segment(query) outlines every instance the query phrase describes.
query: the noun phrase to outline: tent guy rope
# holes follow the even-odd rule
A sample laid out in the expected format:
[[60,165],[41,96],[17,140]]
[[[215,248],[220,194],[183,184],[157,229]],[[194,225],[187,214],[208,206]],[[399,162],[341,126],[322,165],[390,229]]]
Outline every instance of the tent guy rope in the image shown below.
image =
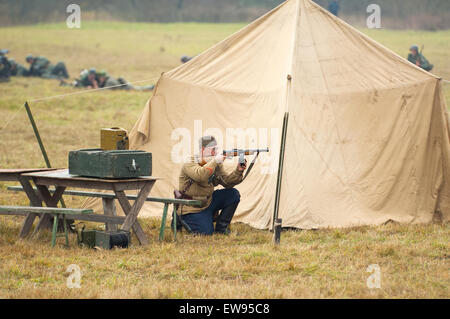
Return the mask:
[[[63,94],[57,95],[41,98],[32,99],[27,101],[28,103],[35,102],[39,102],[56,98],[63,98],[69,96],[88,93],[97,92],[101,91],[115,88],[131,84],[154,81],[158,79],[159,77],[160,76],[145,80],[143,80],[135,81],[103,88],[93,89],[88,89],[80,91]],[[19,107],[7,122],[0,130],[1,134],[17,116],[20,110],[21,112],[22,108],[23,107]]]

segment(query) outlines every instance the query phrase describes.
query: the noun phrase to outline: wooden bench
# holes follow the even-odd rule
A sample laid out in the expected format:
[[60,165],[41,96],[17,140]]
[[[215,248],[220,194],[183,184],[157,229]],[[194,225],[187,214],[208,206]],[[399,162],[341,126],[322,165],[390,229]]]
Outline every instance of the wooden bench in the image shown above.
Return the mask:
[[[68,236],[68,230],[66,220],[66,216],[70,216],[71,219],[76,215],[82,215],[93,214],[93,209],[79,209],[51,207],[44,207],[22,206],[0,206],[0,215],[26,215],[31,213],[34,214],[49,214],[54,215],[54,219],[52,233],[52,247],[54,247],[56,243],[56,237],[64,236],[66,241],[65,243],[67,247],[69,243]],[[58,220],[62,217],[64,229],[64,235],[57,235],[58,224]]]
[[[102,198],[104,207],[108,212],[109,216],[94,214],[84,216],[79,214],[74,216],[76,220],[84,220],[98,222],[107,222],[111,224],[122,224],[125,219],[123,216],[115,216],[115,209],[114,200],[118,198],[112,193],[92,192],[73,190],[65,190],[63,194],[67,195],[89,197]],[[146,197],[146,201],[163,203],[164,205],[160,229],[159,236],[159,241],[163,241],[164,237],[165,227],[169,205],[173,204],[173,211],[172,215],[175,220],[177,214],[176,205],[183,205],[194,206],[201,205],[201,201],[169,198]],[[10,186],[7,190],[18,191],[23,191],[23,187],[19,186]],[[136,200],[137,196],[135,195],[126,195],[127,199],[132,200]],[[174,222],[173,232],[174,234],[174,240],[176,240],[177,232]],[[49,189],[50,193],[54,193],[55,189]]]

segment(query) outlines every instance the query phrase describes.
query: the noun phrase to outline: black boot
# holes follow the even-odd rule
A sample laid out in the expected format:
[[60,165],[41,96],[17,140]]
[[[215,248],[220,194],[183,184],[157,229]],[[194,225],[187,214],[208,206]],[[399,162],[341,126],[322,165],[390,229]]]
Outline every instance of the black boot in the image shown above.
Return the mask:
[[240,202],[236,202],[224,208],[221,213],[217,216],[215,228],[215,233],[224,234],[228,235],[229,233],[230,235],[229,225]]

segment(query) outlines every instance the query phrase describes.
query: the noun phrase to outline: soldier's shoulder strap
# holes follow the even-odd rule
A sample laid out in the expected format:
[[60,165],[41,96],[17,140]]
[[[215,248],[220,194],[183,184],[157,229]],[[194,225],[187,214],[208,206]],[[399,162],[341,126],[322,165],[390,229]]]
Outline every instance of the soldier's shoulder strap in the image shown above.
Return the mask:
[[255,163],[257,158],[258,157],[260,152],[257,152],[255,156],[247,169],[247,170],[244,176],[242,181],[245,180],[245,179],[249,174]]

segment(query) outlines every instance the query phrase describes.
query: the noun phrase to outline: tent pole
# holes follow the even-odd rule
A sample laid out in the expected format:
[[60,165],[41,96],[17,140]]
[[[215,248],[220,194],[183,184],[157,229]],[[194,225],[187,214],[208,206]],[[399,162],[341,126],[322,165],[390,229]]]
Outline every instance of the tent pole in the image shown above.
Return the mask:
[[[42,154],[46,163],[47,168],[51,168],[51,165],[41,138],[37,127],[30,109],[28,102],[25,102],[25,108],[31,124],[36,137]],[[62,197],[60,201],[62,206],[64,208],[66,207]]]
[[289,116],[289,112],[285,112],[283,122],[281,142],[280,146],[279,163],[277,178],[277,182],[275,198],[275,202],[273,216],[274,243],[279,245],[280,239],[279,240],[280,235],[279,233],[281,230],[281,220],[278,219],[279,206],[281,191],[282,176],[285,150],[287,129]]
[[47,168],[51,168],[51,165],[44,146],[42,141],[38,130],[32,114],[27,101],[26,103],[25,101],[25,108],[31,124],[36,137],[42,154],[44,158]]
[[292,53],[289,60],[287,77],[286,94],[284,95],[285,111],[282,129],[282,134],[280,146],[279,162],[277,180],[274,209],[273,215],[272,226],[274,234],[273,241],[276,246],[280,243],[282,220],[278,218],[279,212],[279,206],[280,200],[284,159],[286,140],[289,112],[289,99],[291,87],[292,74],[294,67],[296,54],[298,47],[297,42],[301,12],[301,5],[300,0],[296,0],[296,15],[294,27],[294,31],[292,35]]

